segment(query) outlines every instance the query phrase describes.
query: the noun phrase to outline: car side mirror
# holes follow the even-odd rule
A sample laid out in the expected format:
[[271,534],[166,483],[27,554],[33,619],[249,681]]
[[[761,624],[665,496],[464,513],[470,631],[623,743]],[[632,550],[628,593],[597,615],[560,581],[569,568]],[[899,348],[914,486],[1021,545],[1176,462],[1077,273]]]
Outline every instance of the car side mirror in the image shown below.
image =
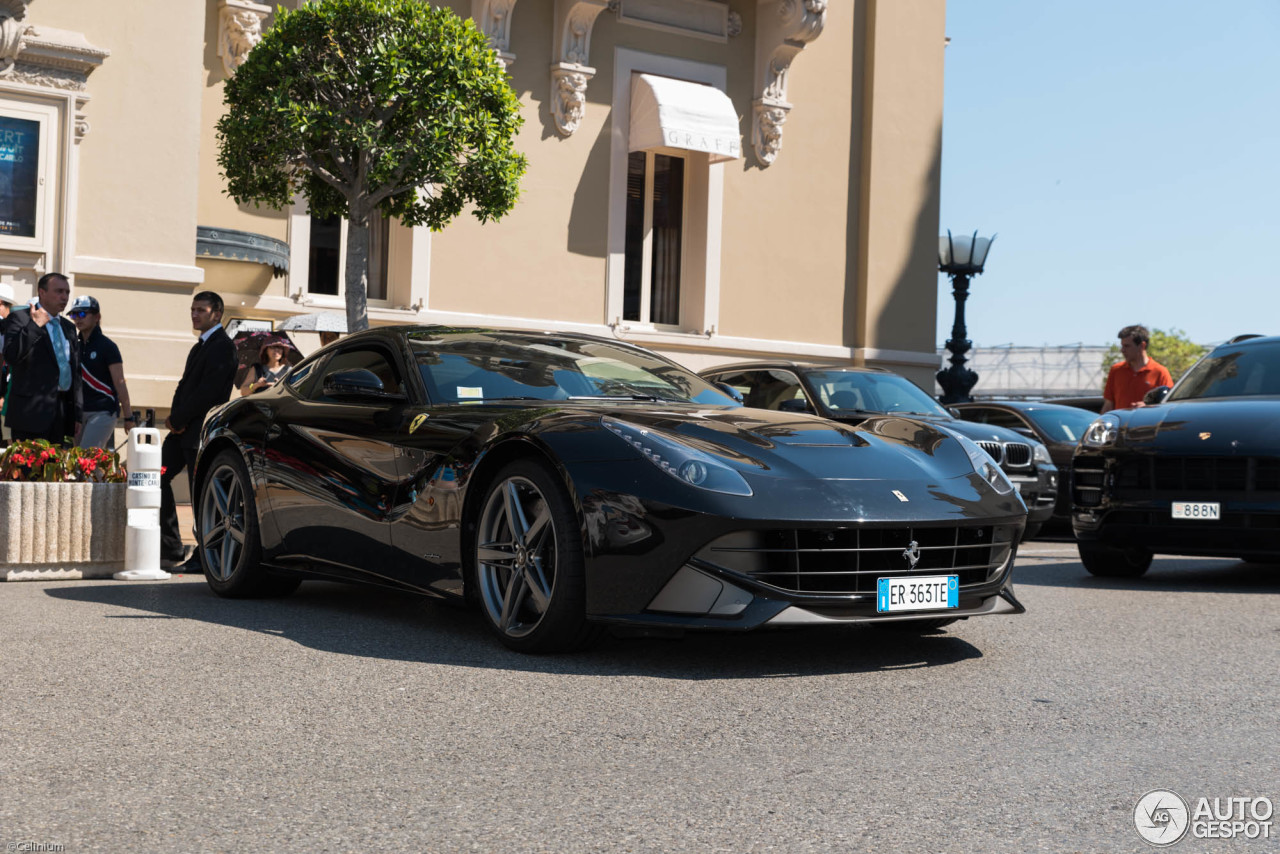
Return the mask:
[[744,399],[741,393],[735,387],[723,382],[715,382],[713,386],[720,391],[733,399],[740,404],[744,404]]
[[1037,438],[1034,430],[1028,427],[1013,427],[1014,431],[1029,438]]
[[807,400],[796,398],[782,401],[779,405],[779,410],[785,412],[812,413],[814,410],[809,404]]
[[324,381],[323,392],[325,396],[386,400],[403,399],[403,396],[386,392],[383,382],[376,374],[366,369],[350,369],[336,372],[327,376]]
[[963,420],[963,414],[958,408],[951,406],[946,407],[948,413],[955,418]]
[[1144,395],[1143,402],[1146,405],[1156,405],[1162,403],[1172,389],[1168,386],[1162,385],[1151,389]]

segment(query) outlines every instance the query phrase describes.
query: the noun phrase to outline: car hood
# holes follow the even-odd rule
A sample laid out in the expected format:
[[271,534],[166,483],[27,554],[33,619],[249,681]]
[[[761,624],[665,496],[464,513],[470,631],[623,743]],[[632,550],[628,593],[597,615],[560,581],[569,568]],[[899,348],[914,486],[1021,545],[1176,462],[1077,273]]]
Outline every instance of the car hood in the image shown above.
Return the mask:
[[912,414],[911,419],[939,426],[975,441],[1017,442],[1025,444],[1034,444],[1039,440],[1030,438],[1011,429],[977,422],[940,416]]
[[808,477],[820,479],[872,479],[899,478],[937,480],[972,474],[973,469],[963,448],[944,431],[918,420],[879,415],[852,426],[807,415],[741,408],[670,412],[635,409],[610,413],[611,417],[642,428],[652,428],[677,437],[696,448],[724,456],[750,475],[769,477]]
[[1275,436],[1280,432],[1280,400],[1273,398],[1242,398],[1181,401],[1120,412],[1123,444],[1133,447],[1150,447],[1175,453],[1200,454],[1275,454]]

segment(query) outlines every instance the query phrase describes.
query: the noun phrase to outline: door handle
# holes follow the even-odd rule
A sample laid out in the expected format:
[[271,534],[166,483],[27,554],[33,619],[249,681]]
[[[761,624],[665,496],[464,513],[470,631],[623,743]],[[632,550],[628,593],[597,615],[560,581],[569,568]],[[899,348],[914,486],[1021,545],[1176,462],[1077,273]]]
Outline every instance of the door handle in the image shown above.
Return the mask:
[[269,424],[265,431],[265,436],[268,441],[277,439],[282,435],[283,431],[279,425],[273,422],[274,423]]

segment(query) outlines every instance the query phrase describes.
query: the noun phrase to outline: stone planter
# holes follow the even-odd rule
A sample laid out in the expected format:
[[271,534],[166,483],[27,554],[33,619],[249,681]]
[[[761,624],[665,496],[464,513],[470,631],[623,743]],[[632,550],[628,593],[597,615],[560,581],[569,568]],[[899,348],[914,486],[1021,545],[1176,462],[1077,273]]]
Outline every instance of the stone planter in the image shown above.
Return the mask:
[[107,577],[124,568],[127,485],[94,483],[26,483],[10,482],[0,484],[0,578],[8,581],[73,579]]

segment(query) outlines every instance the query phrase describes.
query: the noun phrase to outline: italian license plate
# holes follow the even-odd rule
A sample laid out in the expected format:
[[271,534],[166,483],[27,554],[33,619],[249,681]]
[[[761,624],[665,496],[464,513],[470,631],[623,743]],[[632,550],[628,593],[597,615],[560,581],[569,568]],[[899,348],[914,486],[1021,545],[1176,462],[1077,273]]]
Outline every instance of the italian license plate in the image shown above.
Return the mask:
[[1172,518],[1177,519],[1202,520],[1220,520],[1220,504],[1216,502],[1172,502]]
[[878,579],[877,613],[947,609],[958,608],[958,575],[941,576],[921,576]]

